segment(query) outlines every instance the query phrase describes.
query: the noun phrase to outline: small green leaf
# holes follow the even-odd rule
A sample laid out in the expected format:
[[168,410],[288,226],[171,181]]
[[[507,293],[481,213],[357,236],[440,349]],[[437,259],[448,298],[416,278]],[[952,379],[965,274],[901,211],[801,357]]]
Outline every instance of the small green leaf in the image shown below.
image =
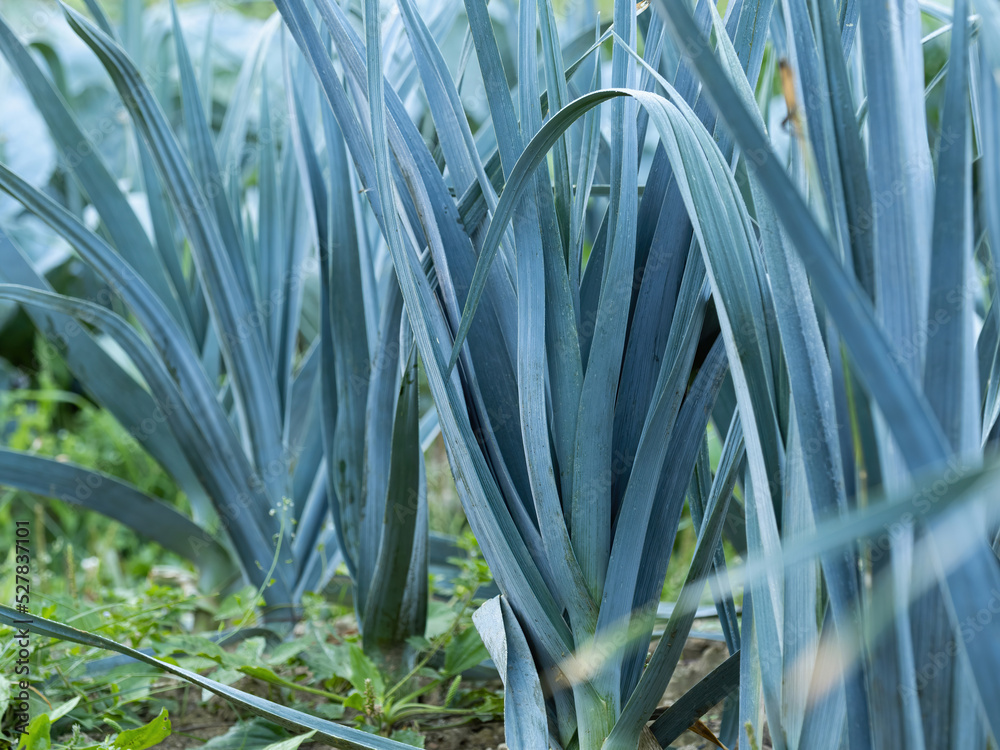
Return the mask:
[[187,635],[177,635],[169,638],[160,643],[154,643],[153,647],[156,654],[162,658],[175,653],[182,653],[188,657],[200,656],[222,665],[229,655],[217,644],[203,637]]
[[241,617],[246,613],[247,609],[253,606],[255,602],[260,603],[257,597],[257,589],[249,585],[228,596],[219,606],[218,610],[215,615],[214,619],[221,622],[232,619]]
[[224,734],[214,738],[200,746],[201,750],[244,750],[251,747],[262,747],[279,741],[288,735],[285,730],[260,718],[256,718],[249,721],[237,724],[232,727]]
[[272,684],[280,686],[289,686],[289,681],[277,675],[271,668],[246,665],[239,667],[239,671],[253,678]]
[[5,679],[0,681],[0,716],[2,716],[6,713],[10,700],[10,683]]
[[301,641],[293,641],[279,644],[265,657],[268,664],[285,664],[297,656],[306,649],[306,644]]
[[301,654],[301,658],[317,677],[324,681],[336,678],[347,680],[351,670],[350,661],[350,645],[339,643],[335,644],[327,643],[317,635],[314,640],[316,642]]
[[158,744],[171,735],[171,726],[167,709],[164,708],[157,717],[142,727],[122,732],[113,740],[112,747],[124,750],[145,750]]
[[432,599],[428,604],[428,614],[425,634],[425,638],[431,640],[445,633],[451,627],[454,622],[456,614],[454,608],[448,603]]
[[385,683],[382,675],[374,664],[357,645],[352,644],[350,648],[350,660],[351,670],[350,681],[355,689],[362,694],[365,690],[365,681],[369,679],[376,695],[380,696],[385,693]]
[[315,714],[323,718],[335,721],[342,719],[345,712],[344,705],[336,703],[317,704],[313,710]]
[[490,657],[478,633],[475,628],[469,627],[457,636],[448,644],[445,655],[444,673],[449,676],[458,674],[474,666],[483,660]]
[[30,723],[27,734],[23,734],[20,742],[18,746],[18,750],[49,750],[51,747],[51,742],[50,735],[51,723],[47,714],[40,714]]
[[316,729],[312,731],[284,740],[267,745],[263,750],[296,750],[304,741],[311,739],[316,733]]
[[[54,722],[66,715],[76,707],[80,700],[80,696],[77,696],[72,699],[62,704],[48,712],[50,722]],[[4,711],[0,710],[0,715],[1,717]]]
[[408,744],[414,747],[422,748],[426,747],[424,743],[425,739],[423,735],[416,731],[411,729],[400,729],[392,732],[391,739]]
[[254,637],[243,640],[229,656],[228,663],[234,667],[238,668],[246,664],[258,664],[264,662],[264,652],[266,641],[261,637]]
[[422,636],[411,636],[406,639],[407,645],[416,652],[419,653],[427,650],[431,648],[431,641]]
[[344,702],[344,706],[363,713],[365,709],[365,698],[363,692],[354,692],[347,697]]

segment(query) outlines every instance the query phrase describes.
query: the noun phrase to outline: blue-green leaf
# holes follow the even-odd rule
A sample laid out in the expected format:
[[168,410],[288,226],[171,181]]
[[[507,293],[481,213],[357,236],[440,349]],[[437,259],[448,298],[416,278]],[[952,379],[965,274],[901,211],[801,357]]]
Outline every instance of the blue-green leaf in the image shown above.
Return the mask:
[[476,627],[504,683],[505,743],[513,750],[536,750],[549,747],[549,737],[542,689],[527,640],[513,611],[502,595],[485,602],[473,615]]
[[419,546],[418,536],[422,530],[426,537],[426,518],[424,514],[424,529],[418,524],[422,504],[426,505],[426,493],[421,492],[420,482],[422,455],[419,444],[418,382],[416,352],[414,348],[408,355],[397,402],[395,422],[393,426],[390,471],[377,559],[366,601],[362,626],[366,650],[386,656],[409,637],[423,634],[423,622],[413,631],[415,624],[403,612],[406,587],[400,583],[411,578],[426,583],[426,547],[423,559],[423,570],[411,571],[414,547]]
[[174,508],[119,479],[69,462],[62,462],[41,456],[0,448],[0,483],[28,492],[58,499],[69,504],[97,511],[118,521],[167,549],[193,561],[199,568],[217,575],[231,569],[225,549],[211,536]]
[[[118,45],[76,12],[64,7],[69,23],[101,60],[115,84],[136,125],[147,144],[188,236],[200,278],[205,287],[236,398],[237,410],[249,436],[258,468],[281,464],[281,429],[270,364],[260,327],[255,325],[258,315],[234,266],[214,213],[181,154],[176,139],[170,131],[162,111],[131,60]],[[272,495],[280,496],[284,481],[281,472],[265,472],[264,480]]]
[[159,248],[160,254],[156,252],[137,217],[104,162],[97,147],[83,132],[77,121],[50,80],[46,77],[6,23],[0,18],[0,49],[31,95],[63,157],[63,162],[75,175],[101,217],[111,239],[120,253],[150,286],[178,324],[189,332],[187,319],[178,305],[178,295],[184,293],[184,288],[174,289],[178,279],[169,280],[160,253],[170,252],[170,248]]

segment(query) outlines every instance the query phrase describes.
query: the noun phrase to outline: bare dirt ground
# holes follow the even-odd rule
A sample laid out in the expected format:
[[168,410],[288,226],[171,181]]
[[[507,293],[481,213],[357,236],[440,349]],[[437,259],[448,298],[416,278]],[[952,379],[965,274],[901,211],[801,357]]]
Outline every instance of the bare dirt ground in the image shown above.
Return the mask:
[[[183,688],[178,688],[173,696],[183,708],[182,712],[172,717],[174,734],[158,746],[158,750],[188,750],[200,747],[209,739],[225,733],[242,717],[228,704],[215,696],[205,703],[200,702],[200,690],[188,688],[185,701]],[[706,640],[690,639],[686,645],[671,682],[660,704],[661,707],[667,707],[723,661],[728,656],[724,644]],[[430,724],[421,724],[421,730],[425,735],[425,749],[433,750],[504,750],[503,724],[499,722],[484,723],[473,722],[461,726],[436,729]],[[678,750],[710,750],[716,747],[710,741],[691,732],[686,732],[673,743],[672,747]],[[717,706],[704,717],[704,723],[714,732],[719,732],[722,706]],[[237,687],[267,697],[267,687],[251,680],[242,680]],[[301,750],[321,750],[327,746],[317,743],[303,744]],[[770,745],[765,739],[763,750],[770,750]],[[260,750],[248,745],[244,750]]]
[[[672,679],[664,696],[660,703],[660,707],[668,707],[706,675],[725,660],[728,654],[725,644],[717,642],[690,638],[686,644]],[[681,735],[671,746],[679,750],[701,750],[715,747],[710,741],[689,731]],[[721,720],[721,705],[716,707],[703,717],[703,721],[715,734],[719,732]]]

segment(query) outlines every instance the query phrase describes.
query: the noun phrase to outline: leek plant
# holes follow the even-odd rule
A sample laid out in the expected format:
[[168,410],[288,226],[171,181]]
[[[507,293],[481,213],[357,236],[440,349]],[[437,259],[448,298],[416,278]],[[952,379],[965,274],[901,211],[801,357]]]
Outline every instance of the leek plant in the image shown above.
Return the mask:
[[[443,172],[396,92],[383,78],[379,5],[366,4],[364,42],[338,3],[317,1],[320,27],[304,2],[280,0],[278,9],[317,76],[388,245],[467,515],[503,595],[477,614],[478,626],[506,683],[506,734],[510,747],[631,747],[654,740],[646,724],[680,655],[708,570],[726,565],[716,553],[744,455],[744,431],[730,404],[718,421],[727,439],[715,478],[702,474],[698,504],[700,546],[688,585],[649,668],[644,661],[674,536],[695,467],[703,455],[707,423],[727,373],[726,345],[708,298],[712,292],[733,296],[748,336],[760,336],[746,358],[769,391],[776,387],[766,316],[770,300],[752,226],[735,178],[704,125],[682,97],[674,101],[640,88],[635,4],[619,3],[614,19],[613,89],[599,89],[602,71],[591,55],[601,46],[600,29],[583,31],[598,42],[567,70],[551,4],[521,2],[518,18],[517,90],[511,93],[485,1],[466,3],[471,43],[484,83],[491,119],[481,132],[472,134],[453,75],[414,3],[403,0],[399,9],[437,134]],[[599,167],[610,176],[610,205],[595,237],[585,237],[587,201]],[[636,165],[651,120],[663,141],[639,204]],[[662,21],[650,18],[640,84],[652,88],[664,38]],[[732,653],[740,639],[732,596],[722,575],[719,603]],[[610,165],[601,163],[602,139],[596,104],[613,99]],[[747,68],[759,69],[767,24],[743,40]],[[736,2],[730,11],[731,25],[746,23],[756,9]],[[555,185],[539,166],[552,148]],[[697,91],[691,73],[678,73],[689,97]],[[331,36],[339,69],[327,49],[325,33]],[[548,90],[540,97],[538,79],[543,71]]]
[[[506,736],[511,747],[622,748],[668,744],[726,680],[740,687],[737,719],[724,722],[725,743],[756,747],[766,722],[775,747],[985,746],[998,710],[996,639],[961,637],[962,627],[995,630],[994,618],[980,616],[999,575],[982,505],[939,501],[973,495],[996,476],[979,465],[995,423],[996,334],[972,265],[988,257],[972,220],[973,123],[985,150],[996,129],[994,3],[987,0],[976,54],[977,84],[970,96],[968,3],[956,3],[941,136],[931,139],[925,126],[920,4],[735,0],[722,20],[710,2],[657,0],[638,55],[637,6],[616,1],[610,37],[612,88],[600,89],[600,70],[566,62],[551,3],[521,0],[518,7],[517,89],[511,92],[486,3],[466,0],[469,32],[490,108],[489,128],[472,134],[451,72],[411,1],[398,4],[437,131],[443,173],[383,75],[380,5],[366,0],[362,42],[337,3],[317,0],[316,8],[335,49],[338,70],[304,1],[278,0],[279,9],[321,84],[389,246],[467,514],[503,594],[478,613],[478,626],[506,683]],[[647,726],[669,680],[712,567],[713,591],[730,650],[743,656]],[[653,615],[685,496],[698,523],[699,543],[679,603],[647,663]],[[718,544],[731,507],[744,518],[748,572],[739,626]],[[794,148],[779,158],[759,112],[776,77],[783,85]],[[594,237],[586,236],[588,199],[597,169],[609,177],[608,204]],[[703,439],[710,413],[727,440],[712,476]],[[865,536],[876,518],[899,521],[885,555]],[[638,160],[651,129],[659,142],[639,201]],[[940,477],[943,487],[929,504],[906,496]],[[957,555],[951,533],[962,517],[975,521]],[[609,101],[612,126],[604,138],[594,108]],[[948,665],[925,680],[915,676],[941,653]],[[984,195],[994,186],[996,163],[982,160]],[[733,398],[717,398],[728,368]],[[792,550],[811,562],[785,569]],[[983,338],[974,337],[976,315],[986,315]],[[981,346],[984,389],[974,355]],[[948,23],[952,12],[927,5]]]
[[[264,24],[250,56],[245,60],[217,138],[206,115],[207,64],[198,79],[173,7],[173,47],[180,86],[183,133],[175,134],[161,102],[173,102],[169,58],[154,64],[156,93],[137,70],[144,46],[132,37],[130,57],[98,5],[89,2],[96,24],[67,8],[68,22],[106,68],[132,121],[148,225],[143,224],[98,151],[33,57],[7,25],[0,21],[0,49],[31,95],[62,155],[62,161],[100,218],[96,229],[0,164],[0,186],[66,239],[107,285],[94,300],[55,294],[10,238],[0,235],[0,296],[20,303],[96,402],[113,414],[188,495],[193,518],[105,473],[35,455],[0,448],[0,483],[104,512],[199,565],[207,588],[231,584],[241,576],[262,592],[269,622],[295,620],[303,592],[321,590],[343,561],[354,582],[354,599],[367,644],[389,664],[399,663],[409,637],[423,634],[428,592],[426,495],[421,444],[415,354],[410,346],[391,264],[378,262],[344,164],[342,139],[332,130],[316,145],[307,133],[319,117],[310,78],[302,88],[302,61],[285,55],[280,71],[287,95],[281,104],[270,93],[267,68],[279,19]],[[306,285],[318,276],[319,303],[311,306]],[[433,438],[433,417],[423,428]]]
[[[775,155],[734,50],[723,39],[715,55],[685,2],[667,0],[658,5],[675,38],[688,39],[691,65],[741,152],[774,302],[789,395],[782,496],[767,488],[766,453],[748,442],[747,537],[751,560],[775,560],[797,546],[800,537],[822,539],[821,529],[852,528],[857,538],[844,545],[818,545],[819,565],[792,568],[764,563],[751,584],[752,622],[744,599],[743,633],[760,659],[743,659],[740,724],[761,737],[762,707],[775,747],[984,747],[996,742],[998,707],[996,624],[982,616],[1000,576],[986,504],[974,503],[955,510],[946,500],[966,481],[996,496],[990,469],[981,468],[994,452],[997,247],[997,37],[1000,6],[988,0],[976,3],[977,18],[966,1],[946,9],[931,3],[835,3],[786,0],[773,8],[771,44],[780,57],[793,144],[786,161]],[[922,44],[951,31],[939,128],[927,127]],[[872,538],[839,517],[854,508],[890,517]],[[736,391],[742,423],[761,416],[750,394]],[[923,37],[925,20],[940,29]],[[740,746],[753,740],[744,730]]]

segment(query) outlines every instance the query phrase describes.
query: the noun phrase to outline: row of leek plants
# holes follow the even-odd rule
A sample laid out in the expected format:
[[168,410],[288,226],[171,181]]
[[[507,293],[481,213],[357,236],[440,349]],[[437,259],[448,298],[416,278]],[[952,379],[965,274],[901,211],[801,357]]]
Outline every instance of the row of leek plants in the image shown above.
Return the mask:
[[[988,500],[995,487],[997,318],[994,249],[997,245],[999,6],[992,0],[945,9],[934,4],[732,0],[723,19],[709,1],[657,0],[642,18],[634,2],[616,1],[612,26],[589,31],[594,44],[568,66],[553,5],[522,0],[518,7],[516,71],[506,71],[486,2],[466,0],[469,30],[459,77],[473,56],[483,79],[490,120],[473,133],[453,73],[417,7],[401,0],[399,16],[437,134],[429,148],[385,71],[380,5],[365,1],[363,40],[343,8],[329,0],[278,0],[280,14],[319,85],[324,142],[345,144],[331,159],[362,192],[391,257],[407,320],[399,328],[424,365],[461,500],[502,593],[476,613],[477,625],[505,683],[507,744],[513,748],[626,748],[666,746],[717,700],[727,699],[720,736],[725,745],[757,746],[768,728],[773,747],[985,747],[995,732],[1000,686],[990,597],[1000,584]],[[712,593],[731,657],[650,724],[706,588]],[[931,139],[926,127],[921,26],[924,16],[952,24],[941,131]],[[679,600],[647,661],[657,603],[685,501],[699,539]],[[779,154],[760,114],[776,78],[784,87],[791,147]],[[249,703],[293,726],[320,728],[339,747],[369,747],[324,722]],[[744,554],[742,611],[736,609],[722,535]],[[713,473],[706,436],[709,421],[725,439]],[[599,49],[611,45],[610,88],[603,88]],[[650,140],[657,143],[640,196],[638,176]],[[591,199],[598,173],[608,179],[606,206]],[[37,627],[60,637],[89,638],[47,622]]]

